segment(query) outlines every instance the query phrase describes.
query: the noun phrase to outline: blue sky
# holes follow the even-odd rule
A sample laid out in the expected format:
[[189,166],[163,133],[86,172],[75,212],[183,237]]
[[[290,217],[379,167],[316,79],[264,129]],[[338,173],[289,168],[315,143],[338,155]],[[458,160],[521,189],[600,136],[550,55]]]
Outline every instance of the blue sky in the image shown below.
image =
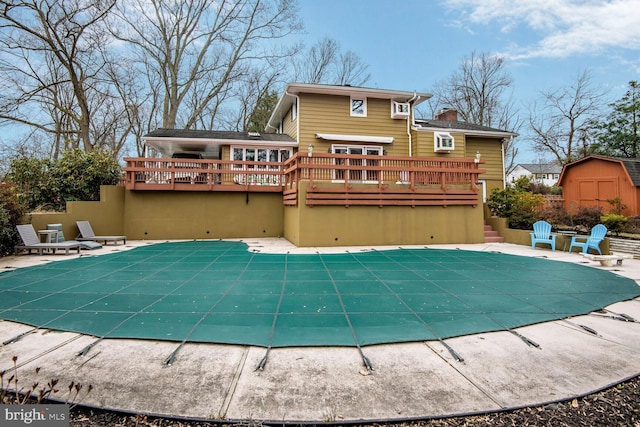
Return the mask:
[[[630,80],[640,80],[640,0],[526,0],[299,0],[300,16],[304,23],[307,43],[311,44],[327,36],[340,42],[343,51],[352,50],[368,65],[371,76],[368,86],[389,89],[428,92],[434,83],[448,77],[472,51],[500,54],[506,58],[506,70],[514,79],[514,100],[525,118],[529,105],[539,96],[540,92],[569,87],[583,71],[589,70],[594,86],[607,92],[607,101],[613,101],[623,96]],[[522,147],[519,162],[535,161],[538,155]]]

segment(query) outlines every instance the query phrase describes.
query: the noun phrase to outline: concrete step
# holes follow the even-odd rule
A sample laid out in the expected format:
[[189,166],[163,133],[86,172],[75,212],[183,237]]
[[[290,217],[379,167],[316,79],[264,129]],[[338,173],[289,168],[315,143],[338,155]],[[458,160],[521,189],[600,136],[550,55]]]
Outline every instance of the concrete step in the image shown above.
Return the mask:
[[493,230],[491,226],[485,224],[484,227],[484,242],[487,243],[502,243],[504,242],[504,238],[500,236],[499,236],[498,232]]

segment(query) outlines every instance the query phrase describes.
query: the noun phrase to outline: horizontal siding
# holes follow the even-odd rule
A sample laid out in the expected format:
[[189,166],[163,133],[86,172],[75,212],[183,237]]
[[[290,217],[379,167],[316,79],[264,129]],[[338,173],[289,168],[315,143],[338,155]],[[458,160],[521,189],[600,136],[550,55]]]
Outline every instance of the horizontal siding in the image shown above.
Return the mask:
[[454,139],[454,150],[450,152],[436,152],[434,149],[434,131],[416,131],[413,144],[413,156],[424,157],[458,158],[462,158],[465,157],[465,136],[461,133],[449,132]]
[[292,115],[290,109],[289,111],[285,116],[283,119],[283,133],[289,136],[294,139],[297,139],[297,119],[295,120],[291,120]]
[[504,171],[502,153],[502,144],[499,139],[492,138],[468,137],[466,143],[466,152],[465,157],[475,157],[476,153],[480,152],[482,161],[485,162],[480,166],[487,171],[486,174],[480,175],[480,179],[504,181],[503,172]]
[[366,144],[382,146],[390,155],[406,155],[408,151],[408,137],[406,131],[407,120],[392,119],[390,100],[367,98],[367,117],[350,117],[350,96],[342,96],[311,94],[300,94],[300,100],[298,120],[300,120],[300,145],[302,149],[312,143],[317,150],[327,152],[331,145],[338,142],[320,140],[315,137],[316,133],[323,133],[357,135],[393,137],[395,141],[391,144]]

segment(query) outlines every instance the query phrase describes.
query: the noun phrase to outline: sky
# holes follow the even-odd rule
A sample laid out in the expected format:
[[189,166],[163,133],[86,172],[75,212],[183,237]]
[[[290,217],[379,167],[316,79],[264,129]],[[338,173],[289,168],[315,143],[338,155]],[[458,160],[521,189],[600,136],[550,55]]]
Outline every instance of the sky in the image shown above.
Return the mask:
[[[367,86],[386,89],[428,92],[435,83],[449,77],[472,52],[502,55],[506,60],[505,71],[513,77],[513,98],[523,117],[527,117],[529,106],[544,92],[570,87],[584,71],[588,71],[595,88],[605,91],[607,103],[622,98],[631,80],[640,80],[640,0],[343,0],[299,0],[300,15],[305,27],[305,41],[310,45],[326,37],[338,40],[343,51],[352,50],[368,65],[371,76]],[[540,158],[521,137],[519,163],[537,162]]]

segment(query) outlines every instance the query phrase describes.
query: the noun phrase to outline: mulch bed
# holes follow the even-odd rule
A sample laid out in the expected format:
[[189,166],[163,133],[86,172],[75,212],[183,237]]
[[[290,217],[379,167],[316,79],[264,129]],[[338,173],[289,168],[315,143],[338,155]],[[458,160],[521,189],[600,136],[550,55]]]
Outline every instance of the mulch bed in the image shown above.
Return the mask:
[[[507,426],[550,426],[557,427],[592,426],[611,426],[640,427],[640,376],[624,383],[585,397],[539,407],[527,408],[511,411],[472,416],[409,422],[405,423],[360,424],[364,427],[430,427]],[[124,427],[135,426],[180,427],[186,426],[199,427],[229,425],[220,423],[194,422],[141,416],[84,408],[78,406],[71,411],[70,427],[120,426]],[[244,426],[260,426],[260,423],[243,423]]]

